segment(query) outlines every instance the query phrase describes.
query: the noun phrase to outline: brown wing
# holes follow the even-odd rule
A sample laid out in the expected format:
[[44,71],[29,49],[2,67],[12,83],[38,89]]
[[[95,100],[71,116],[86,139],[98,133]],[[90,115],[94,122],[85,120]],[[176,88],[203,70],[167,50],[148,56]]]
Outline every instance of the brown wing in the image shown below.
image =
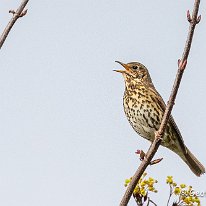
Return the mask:
[[[169,121],[177,135],[178,141],[181,148],[184,153],[186,154],[187,152],[186,145],[185,147],[184,141],[180,132],[171,114],[169,120]],[[160,95],[156,90],[154,87],[155,86],[149,88],[152,93],[154,93],[155,98],[156,96],[157,101],[156,101],[160,107],[163,111],[164,112],[166,108],[166,103],[165,105],[164,101]]]

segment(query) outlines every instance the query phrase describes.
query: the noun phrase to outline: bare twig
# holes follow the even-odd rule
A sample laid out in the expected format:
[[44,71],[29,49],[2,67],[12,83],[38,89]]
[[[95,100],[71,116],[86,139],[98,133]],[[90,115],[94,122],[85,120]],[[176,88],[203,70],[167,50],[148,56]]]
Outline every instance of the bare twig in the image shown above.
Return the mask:
[[[146,155],[143,150],[136,150],[138,151],[134,152],[140,156],[140,161],[143,161],[145,157],[146,158],[147,158]],[[159,163],[164,159],[162,158],[157,158],[159,159],[152,160],[150,163],[150,165],[153,165]]]
[[169,204],[172,194],[172,188],[170,184],[170,192],[169,197],[167,202],[167,206],[169,206]]
[[8,12],[13,14],[13,16],[7,25],[2,34],[0,37],[0,50],[5,41],[11,29],[17,20],[19,18],[24,16],[25,14],[26,16],[27,10],[23,11],[29,0],[23,0],[21,4],[17,10],[17,11],[11,10]]
[[150,163],[150,165],[152,165],[160,163],[163,159],[164,158],[157,158],[159,159],[152,160]]
[[145,159],[145,154],[143,150],[136,150],[138,151],[134,152],[140,156],[140,161],[143,161],[144,157]]
[[157,206],[157,204],[153,202],[149,197],[148,199],[148,206],[149,206],[149,203],[151,203],[155,206]]
[[178,69],[173,87],[163,118],[159,129],[155,134],[155,138],[148,151],[146,154],[146,156],[135,173],[121,201],[120,206],[126,206],[128,203],[134,190],[136,185],[137,185],[138,181],[151,161],[158,149],[161,143],[164,132],[171,113],[175,100],[180,83],[185,69],[186,68],[187,60],[190,50],[193,37],[194,31],[196,24],[198,24],[201,18],[201,16],[197,17],[199,8],[200,0],[195,0],[193,12],[191,17],[189,12],[187,12],[187,17],[190,24],[188,35],[185,45],[185,46],[181,60],[178,61]]

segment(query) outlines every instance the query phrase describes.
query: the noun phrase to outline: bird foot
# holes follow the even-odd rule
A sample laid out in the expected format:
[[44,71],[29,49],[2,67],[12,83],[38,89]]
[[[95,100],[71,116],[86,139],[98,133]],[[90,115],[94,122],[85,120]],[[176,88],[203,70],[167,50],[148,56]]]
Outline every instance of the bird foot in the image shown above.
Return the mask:
[[162,136],[163,135],[158,132],[160,131],[155,131],[155,139],[163,141],[161,140],[163,140]]

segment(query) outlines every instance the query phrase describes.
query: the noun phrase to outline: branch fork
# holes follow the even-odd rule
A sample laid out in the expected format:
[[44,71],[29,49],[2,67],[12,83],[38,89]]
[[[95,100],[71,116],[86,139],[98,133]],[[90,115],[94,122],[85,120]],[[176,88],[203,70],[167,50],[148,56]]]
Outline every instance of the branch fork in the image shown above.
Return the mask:
[[9,13],[13,13],[11,14],[19,16],[18,17],[18,18],[22,17],[26,15],[28,10],[27,9],[23,11],[19,14],[17,14],[19,13],[13,10],[9,10]]
[[[136,150],[138,151],[134,152],[140,156],[140,161],[143,161],[145,159],[147,162],[147,158],[145,152],[142,150]],[[156,164],[162,161],[163,159],[164,158],[160,158],[150,161],[150,163],[148,164],[152,165]]]
[[200,14],[197,18],[196,16],[196,19],[191,17],[190,12],[188,9],[187,14],[187,19],[189,23],[193,23],[193,21],[196,25],[197,24],[201,21],[201,16]]
[[0,49],[1,49],[9,33],[17,20],[22,17],[26,15],[27,11],[27,8],[25,11],[24,9],[26,6],[29,0],[22,0],[22,2],[19,7],[16,11],[14,10],[10,10],[9,13],[13,14],[13,16],[7,25],[0,37]]

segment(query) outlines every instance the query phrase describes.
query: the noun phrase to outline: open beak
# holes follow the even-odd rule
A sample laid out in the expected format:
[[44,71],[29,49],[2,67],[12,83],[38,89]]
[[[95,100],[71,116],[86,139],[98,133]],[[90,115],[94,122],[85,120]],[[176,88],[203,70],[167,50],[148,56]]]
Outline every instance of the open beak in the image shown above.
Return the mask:
[[125,69],[126,70],[113,70],[113,71],[121,73],[126,73],[127,70],[128,72],[129,68],[127,65],[128,64],[125,64],[119,61],[114,61],[116,62],[123,66]]

